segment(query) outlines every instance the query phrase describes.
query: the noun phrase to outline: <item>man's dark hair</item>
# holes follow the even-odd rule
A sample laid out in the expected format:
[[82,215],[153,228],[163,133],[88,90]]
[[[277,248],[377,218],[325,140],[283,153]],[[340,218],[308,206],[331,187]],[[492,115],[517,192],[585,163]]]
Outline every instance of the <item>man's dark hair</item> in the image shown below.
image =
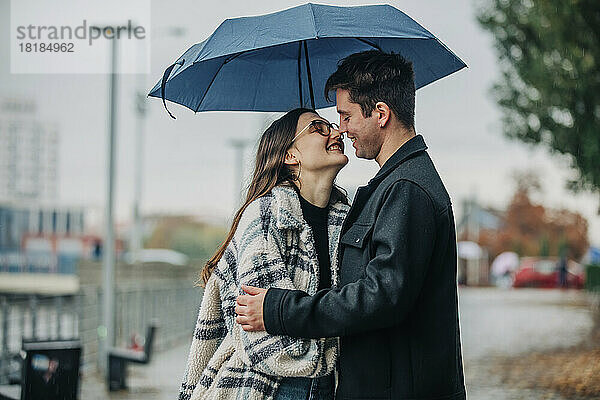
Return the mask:
[[348,90],[351,101],[360,105],[364,118],[370,117],[377,102],[383,102],[387,104],[400,122],[407,128],[414,128],[415,94],[414,76],[412,63],[398,54],[381,52],[377,50],[371,50],[350,55],[338,63],[338,68],[328,79],[325,85],[325,96],[328,101],[330,92],[339,89]]

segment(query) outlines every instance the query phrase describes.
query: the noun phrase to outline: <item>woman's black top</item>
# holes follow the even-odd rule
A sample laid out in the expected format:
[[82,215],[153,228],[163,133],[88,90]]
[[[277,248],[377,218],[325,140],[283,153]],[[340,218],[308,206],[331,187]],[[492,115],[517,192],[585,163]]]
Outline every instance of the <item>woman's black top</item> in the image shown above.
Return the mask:
[[[315,206],[299,196],[303,217],[312,229],[319,266],[319,290],[331,287],[331,270],[329,253],[327,221],[328,213],[328,209]],[[302,377],[284,377],[277,392],[281,392],[281,398],[291,398],[290,393],[296,393],[302,389],[307,393],[311,392],[313,379]],[[333,398],[333,393],[335,384],[333,373],[326,376],[314,379],[320,394],[319,398]],[[308,396],[302,395],[302,398],[308,398]],[[276,394],[275,399],[280,398]],[[332,394],[321,394],[328,392]]]
[[311,228],[313,233],[320,271],[319,278],[319,290],[326,288],[331,288],[332,284],[331,279],[331,265],[329,253],[328,228],[327,218],[328,216],[328,207],[321,208],[310,203],[299,195],[299,198],[304,218]]

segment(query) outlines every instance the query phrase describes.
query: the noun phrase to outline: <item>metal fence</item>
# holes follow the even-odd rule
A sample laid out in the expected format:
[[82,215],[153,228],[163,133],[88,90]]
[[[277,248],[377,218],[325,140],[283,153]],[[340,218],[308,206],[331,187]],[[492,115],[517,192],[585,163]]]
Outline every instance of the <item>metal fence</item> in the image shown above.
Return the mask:
[[[10,373],[18,369],[17,357],[21,347],[21,338],[48,339],[80,339],[83,345],[83,353],[82,368],[84,372],[97,366],[98,358],[98,328],[102,322],[102,292],[97,285],[83,285],[78,294],[55,296],[0,294],[0,384],[6,384]],[[146,329],[152,320],[157,320],[159,328],[156,335],[154,345],[157,351],[191,338],[202,293],[201,289],[190,286],[190,281],[166,282],[121,285],[116,288],[115,339],[117,347],[130,347],[134,335],[145,335]]]

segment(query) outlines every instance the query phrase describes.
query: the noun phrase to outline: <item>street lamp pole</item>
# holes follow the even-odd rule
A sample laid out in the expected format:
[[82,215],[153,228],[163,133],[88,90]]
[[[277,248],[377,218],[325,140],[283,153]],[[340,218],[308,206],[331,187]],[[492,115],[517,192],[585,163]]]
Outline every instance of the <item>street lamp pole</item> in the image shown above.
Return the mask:
[[[135,263],[140,262],[140,254],[143,247],[143,224],[141,212],[142,189],[144,156],[144,134],[145,130],[147,109],[146,102],[146,72],[138,71],[138,76],[136,84],[135,100],[136,116],[136,132],[134,158],[134,190],[133,205],[132,209],[133,213],[133,219],[130,242],[130,250]],[[160,35],[163,37],[167,36],[174,37],[181,37],[185,35],[185,29],[178,27],[169,27]],[[144,43],[140,44],[138,59],[146,63],[146,54]]]
[[235,180],[236,184],[235,193],[235,198],[237,199],[236,206],[242,204],[243,200],[243,163],[244,155],[246,147],[252,143],[251,141],[244,139],[230,139],[229,144],[235,151]]
[[100,366],[107,373],[107,356],[108,348],[114,345],[115,322],[114,317],[115,273],[115,263],[116,259],[115,250],[114,209],[114,188],[116,133],[117,107],[117,93],[118,85],[117,74],[118,52],[118,40],[114,37],[111,41],[111,65],[109,99],[109,128],[107,178],[107,192],[105,214],[105,236],[102,254],[103,258],[103,327],[99,328],[100,344]]
[[145,87],[145,75],[139,72],[137,81],[138,90],[135,94],[136,110],[137,117],[136,120],[136,133],[134,157],[134,189],[133,212],[133,219],[131,241],[130,249],[135,263],[139,262],[141,249],[143,248],[142,237],[143,229],[140,208],[142,193],[143,159],[144,151],[144,138],[146,107],[146,98],[142,91]]

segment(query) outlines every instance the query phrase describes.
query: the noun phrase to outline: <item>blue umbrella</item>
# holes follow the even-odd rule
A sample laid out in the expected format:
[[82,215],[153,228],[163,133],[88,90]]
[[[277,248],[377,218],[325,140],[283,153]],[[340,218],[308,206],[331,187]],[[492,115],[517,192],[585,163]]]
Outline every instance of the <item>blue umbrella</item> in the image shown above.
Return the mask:
[[301,106],[316,109],[335,105],[326,100],[323,93],[326,80],[336,69],[339,61],[352,53],[374,49],[401,54],[413,63],[417,89],[467,66],[432,34],[404,13],[389,5],[346,7],[319,5],[310,3],[281,11],[260,16],[226,19],[207,40],[191,47],[165,70],[163,77],[150,92],[149,96],[162,98],[166,109],[166,100],[180,104],[197,112],[221,110],[240,111],[284,111]]

